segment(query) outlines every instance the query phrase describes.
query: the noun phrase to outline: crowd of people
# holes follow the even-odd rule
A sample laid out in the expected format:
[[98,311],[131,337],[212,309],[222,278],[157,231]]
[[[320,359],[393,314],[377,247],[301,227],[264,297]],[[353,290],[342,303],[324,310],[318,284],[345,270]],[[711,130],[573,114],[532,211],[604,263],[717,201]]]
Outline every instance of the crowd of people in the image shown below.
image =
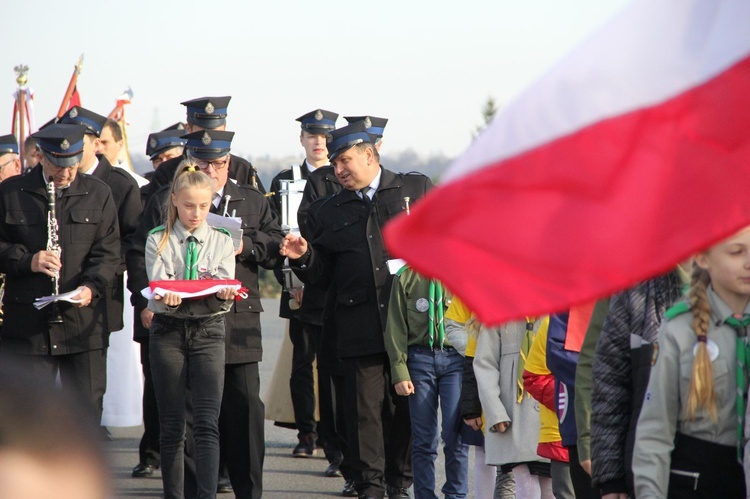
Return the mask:
[[[0,354],[22,376],[2,375],[0,400],[18,400],[20,384],[45,393],[59,384],[79,398],[54,402],[74,430],[70,435],[85,442],[77,459],[95,472],[92,496],[108,493],[93,434],[107,437],[101,423],[109,333],[123,328],[123,314],[132,311],[144,376],[143,433],[133,477],[148,477],[160,468],[165,498],[209,498],[231,490],[239,498],[262,498],[265,412],[258,367],[262,351],[258,273],[260,267],[275,271],[283,290],[278,314],[287,320],[292,349],[289,389],[298,441],[291,454],[302,459],[323,450],[328,463],[323,475],[343,478],[342,496],[366,498],[437,498],[438,490],[445,498],[578,498],[745,497],[747,395],[750,358],[746,333],[750,319],[750,227],[675,266],[674,270],[594,303],[492,327],[484,326],[460,298],[462,290],[449,290],[388,254],[382,228],[395,216],[406,216],[433,185],[424,174],[392,172],[380,164],[380,149],[387,119],[370,116],[348,116],[346,126],[335,128],[339,114],[317,108],[297,118],[305,161],[275,176],[267,193],[251,163],[230,153],[234,133],[226,130],[230,97],[204,97],[183,102],[187,121],[149,135],[146,152],[155,167],[142,187],[118,159],[123,139],[119,124],[82,107],[73,107],[19,145],[13,135],[0,137],[0,267],[4,288]],[[45,452],[35,439],[18,437],[31,428],[8,403],[0,404],[0,463],[19,454],[62,466],[60,445]],[[180,292],[186,281],[217,281],[216,286],[191,298]],[[441,442],[445,460],[445,484],[436,484],[435,464]],[[53,294],[60,298],[39,309],[34,301]],[[27,409],[50,419],[39,403]],[[171,289],[154,287],[156,282],[176,281]],[[220,223],[222,217],[233,218],[238,228]],[[475,467],[469,470],[470,447],[474,447]],[[299,200],[292,200],[292,184],[299,188]]]

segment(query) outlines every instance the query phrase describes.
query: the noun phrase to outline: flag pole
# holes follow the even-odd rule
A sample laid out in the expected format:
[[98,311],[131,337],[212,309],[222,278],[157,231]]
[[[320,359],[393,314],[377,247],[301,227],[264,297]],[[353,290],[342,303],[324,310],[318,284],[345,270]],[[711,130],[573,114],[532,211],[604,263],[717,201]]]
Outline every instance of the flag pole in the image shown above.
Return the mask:
[[61,118],[66,111],[67,110],[67,106],[74,91],[76,87],[78,77],[80,74],[83,62],[84,55],[82,53],[76,64],[67,89],[57,114],[57,119]]
[[[26,135],[26,90],[28,66],[20,64],[14,67],[17,76],[16,80],[18,87],[16,94],[16,109],[14,115],[14,132],[18,138],[19,148],[23,153],[23,148]],[[24,154],[20,154],[22,170],[26,167],[25,162]]]

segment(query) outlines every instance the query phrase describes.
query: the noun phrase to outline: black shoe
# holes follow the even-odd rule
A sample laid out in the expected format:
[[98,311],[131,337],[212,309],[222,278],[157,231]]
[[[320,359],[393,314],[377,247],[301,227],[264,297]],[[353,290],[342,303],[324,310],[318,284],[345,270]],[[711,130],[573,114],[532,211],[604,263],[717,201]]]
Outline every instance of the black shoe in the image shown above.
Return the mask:
[[151,477],[153,474],[155,468],[151,465],[140,463],[134,467],[131,473],[132,477]]
[[355,488],[355,481],[350,479],[345,481],[345,485],[342,491],[342,496],[347,497],[359,497],[359,496]]
[[409,499],[410,497],[408,489],[409,488],[392,486],[389,485],[387,488],[387,494],[389,498],[397,498],[402,499],[404,498]]
[[311,435],[305,435],[299,439],[298,445],[294,448],[293,453],[293,457],[313,457],[316,451],[315,438]]
[[223,477],[219,477],[217,484],[217,493],[221,494],[226,493],[232,493],[233,489],[229,478]]
[[326,477],[340,477],[343,475],[342,474],[339,468],[341,462],[337,461],[333,461],[326,469],[324,473]]

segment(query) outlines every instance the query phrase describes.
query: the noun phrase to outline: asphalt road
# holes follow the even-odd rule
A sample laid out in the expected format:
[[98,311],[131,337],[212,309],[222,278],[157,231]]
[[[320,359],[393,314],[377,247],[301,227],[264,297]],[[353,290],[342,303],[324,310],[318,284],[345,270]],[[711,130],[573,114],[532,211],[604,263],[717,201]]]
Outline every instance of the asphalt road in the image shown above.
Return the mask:
[[[270,421],[266,421],[265,429],[266,451],[264,466],[264,498],[275,499],[302,497],[339,497],[344,484],[343,478],[327,478],[322,474],[328,464],[320,450],[314,458],[293,458],[291,452],[296,443],[296,431],[277,427]],[[162,497],[161,477],[158,470],[149,478],[131,478],[131,470],[138,462],[138,445],[143,427],[110,428],[115,440],[105,444],[115,485],[116,497]],[[285,331],[285,322],[278,317],[278,304],[275,300],[263,299],[263,306],[266,310],[261,316],[263,337],[264,361],[260,363],[261,395],[265,392],[266,385],[270,380],[275,362]],[[444,481],[444,459],[441,451],[436,462],[436,482],[439,490]],[[473,468],[473,449],[470,453],[470,482]],[[234,494],[220,494],[218,498],[231,498]]]

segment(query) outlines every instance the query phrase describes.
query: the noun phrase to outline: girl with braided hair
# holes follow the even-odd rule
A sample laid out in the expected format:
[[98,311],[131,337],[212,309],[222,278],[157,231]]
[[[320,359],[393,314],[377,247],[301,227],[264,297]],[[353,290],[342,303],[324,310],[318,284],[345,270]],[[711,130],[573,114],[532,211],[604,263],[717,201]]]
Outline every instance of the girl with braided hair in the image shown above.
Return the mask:
[[633,462],[635,490],[637,498],[744,498],[746,489],[742,461],[748,366],[747,331],[750,318],[750,226],[696,256],[688,296],[667,311],[654,350],[650,380],[637,426]]

